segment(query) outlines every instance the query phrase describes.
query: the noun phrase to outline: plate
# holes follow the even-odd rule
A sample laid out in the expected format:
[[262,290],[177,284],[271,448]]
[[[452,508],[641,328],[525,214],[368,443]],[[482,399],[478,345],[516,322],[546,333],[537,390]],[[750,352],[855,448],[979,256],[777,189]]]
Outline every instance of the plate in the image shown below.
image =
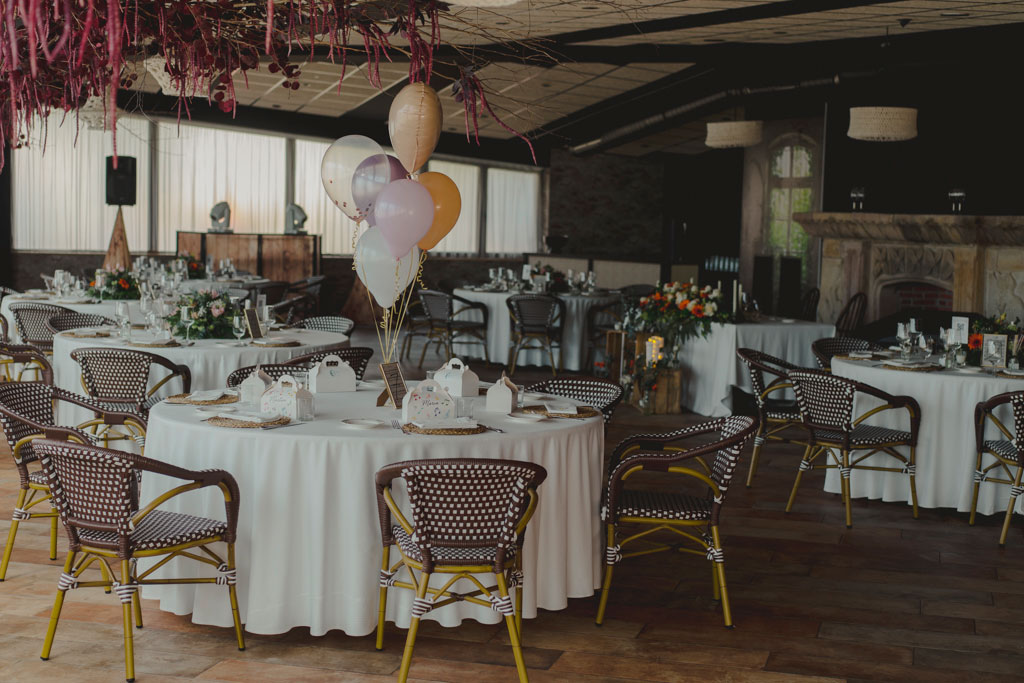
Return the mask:
[[373,429],[384,425],[385,423],[380,420],[364,418],[351,418],[339,420],[343,425],[357,429]]
[[214,415],[234,412],[238,409],[234,407],[228,406],[203,406],[195,408],[198,414],[209,415]]
[[778,321],[781,323],[787,323],[785,324],[795,323],[797,319],[789,318],[783,318]]
[[974,374],[975,373],[982,373],[982,367],[972,366],[966,366],[962,368],[956,368],[957,372]]
[[1004,374],[1016,377],[1024,377],[1024,370],[1013,370],[1004,368],[1000,370]]
[[526,422],[537,422],[547,420],[547,415],[540,413],[517,413],[515,412],[508,415],[507,417],[514,420]]

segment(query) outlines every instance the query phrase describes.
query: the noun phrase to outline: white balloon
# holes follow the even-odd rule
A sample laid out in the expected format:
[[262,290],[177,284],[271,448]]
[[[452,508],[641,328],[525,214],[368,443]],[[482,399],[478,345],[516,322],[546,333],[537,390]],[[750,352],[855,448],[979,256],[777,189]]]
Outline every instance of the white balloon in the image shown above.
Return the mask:
[[366,159],[371,156],[384,154],[384,150],[373,140],[363,135],[347,135],[333,142],[324,154],[321,164],[321,178],[325,190],[335,204],[350,218],[358,222],[365,217],[358,208],[352,194],[352,180],[358,166]]
[[391,254],[387,243],[379,228],[371,227],[362,234],[357,242],[354,255],[357,275],[381,307],[390,308],[416,277],[420,261],[420,249],[415,247],[403,257],[396,260]]

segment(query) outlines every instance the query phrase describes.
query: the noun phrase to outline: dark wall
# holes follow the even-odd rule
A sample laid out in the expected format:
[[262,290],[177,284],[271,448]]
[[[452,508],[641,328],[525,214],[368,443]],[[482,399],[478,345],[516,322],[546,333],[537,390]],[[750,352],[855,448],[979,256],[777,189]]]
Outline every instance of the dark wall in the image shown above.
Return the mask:
[[713,150],[694,156],[675,155],[666,166],[663,192],[668,236],[675,263],[700,264],[709,256],[739,256],[741,224],[743,181],[743,149],[729,150]]

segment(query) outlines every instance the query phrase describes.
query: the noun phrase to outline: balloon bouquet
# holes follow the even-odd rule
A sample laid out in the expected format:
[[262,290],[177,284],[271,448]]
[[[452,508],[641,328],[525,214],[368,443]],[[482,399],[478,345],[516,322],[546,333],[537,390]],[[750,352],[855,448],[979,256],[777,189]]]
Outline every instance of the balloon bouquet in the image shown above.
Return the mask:
[[457,186],[447,175],[435,172],[416,173],[427,161],[437,145],[441,131],[442,109],[437,93],[424,82],[409,83],[398,93],[390,108],[388,124],[390,139],[397,157],[389,155],[372,139],[359,135],[348,135],[337,140],[327,149],[321,164],[321,177],[325,190],[336,206],[357,223],[365,221],[368,227],[356,241],[354,258],[356,274],[383,311],[377,332],[384,363],[393,362],[399,334],[413,293],[411,284],[417,280],[428,250],[436,246],[453,228],[461,212],[461,198]]

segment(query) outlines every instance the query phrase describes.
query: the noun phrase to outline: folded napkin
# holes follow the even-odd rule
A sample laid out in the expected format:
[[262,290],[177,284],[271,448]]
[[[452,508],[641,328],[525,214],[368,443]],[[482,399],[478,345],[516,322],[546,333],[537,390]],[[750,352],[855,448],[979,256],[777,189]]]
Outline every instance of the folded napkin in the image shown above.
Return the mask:
[[558,404],[549,403],[545,403],[544,408],[549,415],[574,415],[579,414],[576,405],[560,403]]
[[275,337],[269,338],[261,338],[252,340],[252,343],[256,345],[273,345],[290,343],[295,340],[289,337]]
[[474,428],[478,427],[478,423],[473,419],[466,417],[452,419],[442,419],[426,421],[413,421],[412,424],[417,427],[423,429],[461,429]]
[[851,358],[860,359],[871,359],[873,354],[869,351],[852,351],[847,355]]
[[937,364],[929,361],[905,361],[898,359],[888,359],[883,362],[884,365],[888,365],[900,367],[914,368],[917,367],[929,367]]
[[218,399],[227,394],[234,395],[234,392],[230,392],[224,389],[211,390],[199,391],[191,393],[188,398],[192,400],[201,401],[213,401]]
[[893,345],[888,348],[888,350],[893,351],[897,351],[897,352],[901,350],[901,347],[898,345]]
[[263,414],[258,412],[250,411],[236,411],[234,412],[227,412],[219,413],[213,416],[214,417],[245,421],[257,422],[262,423],[277,420],[280,416]]

